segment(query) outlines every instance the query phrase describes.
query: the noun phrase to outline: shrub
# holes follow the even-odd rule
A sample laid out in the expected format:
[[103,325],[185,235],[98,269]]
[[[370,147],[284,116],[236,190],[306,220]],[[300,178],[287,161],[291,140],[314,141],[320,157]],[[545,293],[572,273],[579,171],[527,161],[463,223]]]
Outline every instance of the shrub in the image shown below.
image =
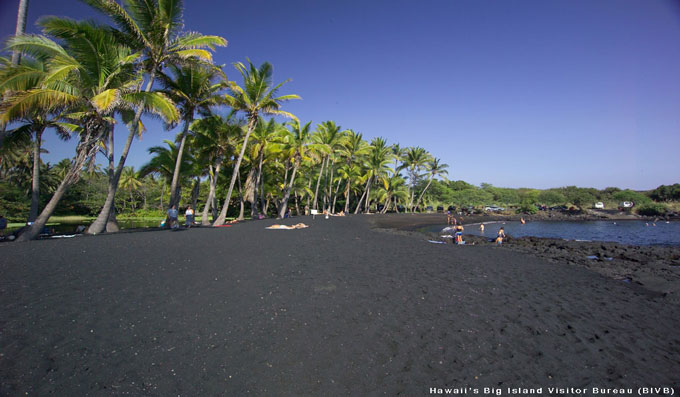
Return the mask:
[[668,207],[666,205],[659,203],[646,203],[637,208],[637,213],[640,215],[649,216],[653,216],[664,215],[668,211]]
[[524,199],[517,210],[517,213],[534,214],[538,211],[538,210],[535,204],[532,200],[530,200]]

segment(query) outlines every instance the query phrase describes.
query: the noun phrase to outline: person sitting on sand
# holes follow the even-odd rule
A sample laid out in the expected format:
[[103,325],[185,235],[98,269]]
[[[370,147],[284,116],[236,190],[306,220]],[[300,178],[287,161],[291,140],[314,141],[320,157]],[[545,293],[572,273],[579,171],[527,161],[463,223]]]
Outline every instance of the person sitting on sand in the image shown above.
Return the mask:
[[498,245],[502,245],[503,240],[506,236],[503,227],[501,227],[498,232],[497,235],[496,242]]
[[176,229],[179,227],[178,220],[178,213],[177,209],[175,205],[173,205],[167,212],[168,222],[169,220],[169,226],[174,229]]
[[303,223],[299,223],[291,226],[278,224],[274,224],[268,227],[265,228],[267,229],[282,229],[287,230],[296,229],[300,229],[309,227],[309,226]]

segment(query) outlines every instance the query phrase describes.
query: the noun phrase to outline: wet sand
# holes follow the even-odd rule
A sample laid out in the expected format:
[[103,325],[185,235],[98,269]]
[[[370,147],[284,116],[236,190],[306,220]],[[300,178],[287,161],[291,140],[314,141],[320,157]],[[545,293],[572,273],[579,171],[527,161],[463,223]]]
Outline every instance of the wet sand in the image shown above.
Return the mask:
[[0,245],[0,305],[0,394],[113,395],[429,395],[431,388],[504,388],[541,387],[607,387],[680,386],[680,307],[661,295],[650,294],[580,266],[491,245],[459,246],[429,243],[425,237],[410,232],[392,233],[372,229],[418,224],[428,220],[403,220],[409,215],[369,216],[324,219],[307,217],[284,220],[287,225],[303,221],[311,227],[299,230],[264,230],[273,220],[248,222],[230,227],[118,234]]

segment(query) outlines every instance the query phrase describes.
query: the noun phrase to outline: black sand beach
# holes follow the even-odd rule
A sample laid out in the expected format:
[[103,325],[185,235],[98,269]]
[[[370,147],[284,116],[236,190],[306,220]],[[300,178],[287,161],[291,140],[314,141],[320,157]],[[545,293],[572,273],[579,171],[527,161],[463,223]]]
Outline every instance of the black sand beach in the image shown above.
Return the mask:
[[426,220],[397,215],[336,218],[308,217],[285,220],[289,224],[305,221],[311,227],[299,230],[264,230],[273,220],[248,222],[231,227],[132,233],[0,245],[0,305],[0,394],[113,395],[429,395],[432,388],[466,388],[500,388],[505,396],[509,388],[569,388],[611,388],[673,387],[680,392],[680,306],[674,301],[583,267],[491,245],[460,246],[428,243],[424,236],[383,232],[370,227],[411,229]]

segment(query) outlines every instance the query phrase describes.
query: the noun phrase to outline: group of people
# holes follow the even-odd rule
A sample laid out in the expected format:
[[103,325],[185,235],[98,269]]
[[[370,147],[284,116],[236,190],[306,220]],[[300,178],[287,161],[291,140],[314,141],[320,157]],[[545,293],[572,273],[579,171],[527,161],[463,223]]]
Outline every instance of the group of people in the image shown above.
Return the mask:
[[[167,212],[167,216],[170,228],[175,229],[179,228],[177,205],[173,205]],[[190,204],[185,211],[185,226],[188,228],[194,225],[195,221],[194,219],[195,213]],[[165,221],[161,222],[161,227],[165,227]]]

